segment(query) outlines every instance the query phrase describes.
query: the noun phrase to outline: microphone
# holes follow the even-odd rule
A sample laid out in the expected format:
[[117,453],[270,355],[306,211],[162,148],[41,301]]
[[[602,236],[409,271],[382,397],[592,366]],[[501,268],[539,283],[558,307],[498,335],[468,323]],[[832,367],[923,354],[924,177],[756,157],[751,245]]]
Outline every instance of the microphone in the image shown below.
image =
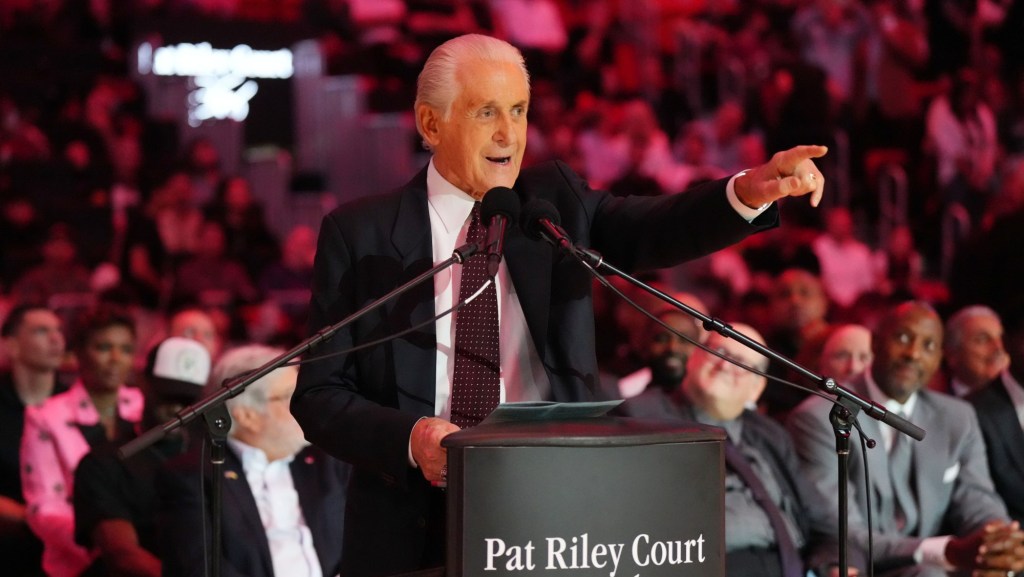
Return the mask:
[[518,196],[510,187],[493,187],[485,194],[481,203],[481,221],[487,223],[487,230],[484,246],[487,256],[487,273],[492,278],[496,275],[502,258],[505,233],[510,221],[514,223],[519,218],[520,212],[520,201]]
[[541,199],[533,199],[528,202],[523,210],[520,226],[526,236],[534,240],[544,240],[563,250],[571,250],[572,243],[567,234],[559,225],[560,221],[558,210],[551,202]]

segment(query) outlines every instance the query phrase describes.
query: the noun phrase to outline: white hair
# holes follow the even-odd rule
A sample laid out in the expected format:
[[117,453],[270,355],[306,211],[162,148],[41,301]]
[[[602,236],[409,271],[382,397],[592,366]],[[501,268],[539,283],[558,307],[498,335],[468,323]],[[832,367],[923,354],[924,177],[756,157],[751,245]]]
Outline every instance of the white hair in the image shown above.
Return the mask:
[[[220,389],[225,379],[232,379],[240,376],[261,366],[284,353],[284,350],[263,345],[247,345],[230,350],[223,354],[212,369],[207,386],[207,393]],[[225,401],[229,411],[236,407],[243,406],[249,407],[261,413],[265,413],[268,400],[268,389],[271,376],[282,370],[295,370],[292,366],[280,370],[280,368],[252,383],[241,394]]]
[[[414,111],[422,105],[427,105],[442,112],[442,118],[447,121],[450,117],[451,108],[461,88],[457,79],[457,71],[460,66],[472,60],[480,60],[498,63],[506,62],[515,64],[520,67],[529,88],[529,76],[523,56],[517,48],[502,40],[481,34],[466,34],[447,41],[433,50],[424,65],[418,77]],[[423,137],[422,131],[417,122],[417,129]]]
[[969,319],[985,317],[992,318],[1001,323],[1000,317],[992,308],[982,305],[973,305],[962,308],[952,315],[946,323],[945,328],[946,339],[944,343],[944,349],[947,354],[959,348],[961,344],[966,323]]

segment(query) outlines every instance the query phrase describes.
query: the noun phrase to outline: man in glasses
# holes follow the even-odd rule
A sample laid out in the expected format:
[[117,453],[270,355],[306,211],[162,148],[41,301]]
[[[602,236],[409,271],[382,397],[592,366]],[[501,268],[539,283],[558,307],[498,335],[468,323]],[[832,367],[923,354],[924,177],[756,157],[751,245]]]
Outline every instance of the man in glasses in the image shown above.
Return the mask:
[[[812,571],[819,575],[833,573],[837,554],[835,536],[837,525],[825,498],[800,477],[796,453],[785,430],[772,420],[752,410],[766,385],[766,377],[747,369],[766,372],[769,360],[734,340],[712,332],[705,343],[709,350],[697,349],[690,355],[682,384],[660,404],[648,404],[641,409],[631,399],[624,402],[626,412],[634,416],[691,421],[722,428],[726,431],[725,525],[726,529],[726,576],[756,575],[790,577]],[[763,337],[752,327],[737,323],[734,329],[763,344]]]

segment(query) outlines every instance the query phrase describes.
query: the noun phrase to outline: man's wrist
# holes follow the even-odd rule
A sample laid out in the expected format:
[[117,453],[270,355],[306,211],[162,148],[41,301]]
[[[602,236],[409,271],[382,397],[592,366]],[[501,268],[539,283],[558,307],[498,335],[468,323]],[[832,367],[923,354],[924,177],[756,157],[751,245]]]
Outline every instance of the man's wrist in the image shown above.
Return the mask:
[[742,217],[749,222],[761,215],[772,203],[768,203],[757,207],[750,207],[745,201],[741,199],[737,192],[737,184],[747,173],[746,169],[731,177],[727,182],[726,187],[726,196],[731,207]]
[[422,420],[427,417],[420,417],[416,422],[410,432],[408,444],[408,461],[410,466],[415,469],[419,469],[419,466],[415,459],[413,455],[412,446],[412,437],[416,428]]
[[746,207],[753,210],[762,210],[767,207],[770,203],[758,204],[747,200],[749,189],[749,185],[748,170],[743,170],[736,175],[733,182],[734,190],[737,200]]
[[950,536],[938,536],[926,538],[920,543],[914,553],[914,559],[917,564],[923,564],[940,567],[947,571],[951,571],[957,568],[951,563],[947,557],[946,552],[947,547],[952,537]]

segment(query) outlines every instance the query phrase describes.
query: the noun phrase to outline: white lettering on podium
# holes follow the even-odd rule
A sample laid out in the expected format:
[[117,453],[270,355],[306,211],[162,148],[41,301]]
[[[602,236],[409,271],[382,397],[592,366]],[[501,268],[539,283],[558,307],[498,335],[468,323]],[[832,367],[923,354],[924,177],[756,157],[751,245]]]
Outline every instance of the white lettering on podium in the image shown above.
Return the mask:
[[[546,537],[547,552],[545,570],[610,569],[608,577],[616,577],[625,547],[625,543],[598,543],[591,545],[589,533],[584,533],[567,539],[562,537]],[[631,549],[633,563],[638,567],[659,566],[673,566],[707,562],[704,550],[705,539],[702,532],[696,539],[653,541],[649,534],[640,534],[633,539]],[[506,572],[535,570],[533,558],[534,546],[532,540],[523,545],[509,545],[501,538],[485,538],[486,560],[484,571],[497,571],[503,562]]]
[[503,557],[506,559],[505,571],[510,571],[535,570],[535,565],[532,559],[532,554],[535,548],[531,540],[524,546],[515,546],[507,547],[505,543],[502,539],[497,539],[489,538],[484,540],[487,544],[487,563],[485,567],[485,571],[492,571],[496,570],[494,563],[496,558]]
[[667,565],[676,565],[693,563],[692,548],[696,546],[697,550],[697,562],[702,563],[706,560],[703,550],[704,538],[702,533],[698,538],[684,541],[656,541],[650,544],[650,537],[644,533],[634,539],[632,546],[632,553],[634,562],[637,566],[644,567],[651,565],[658,566]]
[[[578,537],[572,537],[570,546],[564,538],[554,537],[547,538],[548,548],[547,564],[545,569],[549,570],[558,569],[576,569],[605,568],[608,564],[606,557],[610,556],[612,567],[609,577],[615,577],[623,549],[625,544],[597,544],[590,548],[589,543],[589,535],[585,533]],[[568,563],[566,559],[566,553],[568,553]]]

